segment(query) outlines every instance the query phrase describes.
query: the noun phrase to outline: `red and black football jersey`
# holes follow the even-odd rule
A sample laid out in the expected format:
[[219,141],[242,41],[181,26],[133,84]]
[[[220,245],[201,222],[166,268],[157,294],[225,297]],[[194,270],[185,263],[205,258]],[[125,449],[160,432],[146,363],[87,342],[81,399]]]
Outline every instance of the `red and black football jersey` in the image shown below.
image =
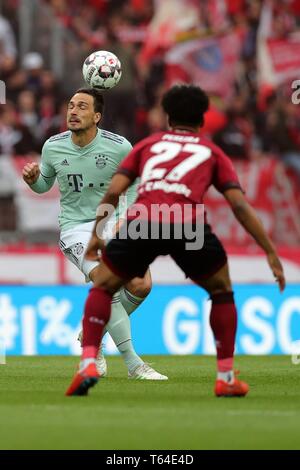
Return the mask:
[[194,206],[203,203],[203,198],[210,185],[214,185],[218,191],[222,192],[230,188],[240,188],[240,184],[235,170],[231,161],[220,148],[207,139],[198,134],[179,131],[157,133],[139,142],[121,163],[117,171],[127,175],[133,180],[139,176],[140,180],[136,204],[143,205],[150,209],[151,205],[160,205],[165,204],[169,206],[175,204],[184,206],[188,204]]

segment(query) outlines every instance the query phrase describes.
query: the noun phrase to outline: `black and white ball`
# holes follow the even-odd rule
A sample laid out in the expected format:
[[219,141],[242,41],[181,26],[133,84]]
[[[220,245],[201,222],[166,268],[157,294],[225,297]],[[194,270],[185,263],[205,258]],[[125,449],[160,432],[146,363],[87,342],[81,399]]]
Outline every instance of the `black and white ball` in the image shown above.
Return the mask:
[[110,89],[117,85],[122,75],[121,64],[117,56],[112,53],[108,51],[96,51],[88,56],[84,61],[82,70],[84,79],[87,84],[91,87],[97,88],[103,90]]

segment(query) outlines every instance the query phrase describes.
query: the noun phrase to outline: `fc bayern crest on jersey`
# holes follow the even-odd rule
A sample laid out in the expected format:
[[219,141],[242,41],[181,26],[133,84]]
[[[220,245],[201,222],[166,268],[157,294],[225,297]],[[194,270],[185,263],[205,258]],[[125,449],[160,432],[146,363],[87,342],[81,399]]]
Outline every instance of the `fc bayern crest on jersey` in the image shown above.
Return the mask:
[[108,159],[108,157],[104,155],[100,155],[102,154],[95,156],[96,164],[97,168],[102,169],[106,166],[106,162]]
[[84,251],[84,245],[80,242],[78,243],[77,243],[72,247],[72,251],[74,255],[80,256]]

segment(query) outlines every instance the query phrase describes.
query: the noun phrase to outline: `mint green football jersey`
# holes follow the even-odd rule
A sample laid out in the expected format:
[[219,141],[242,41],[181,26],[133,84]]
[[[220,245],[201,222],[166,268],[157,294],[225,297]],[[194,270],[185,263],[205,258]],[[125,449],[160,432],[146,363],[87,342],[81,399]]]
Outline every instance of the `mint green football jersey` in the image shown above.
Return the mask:
[[[47,140],[43,146],[39,179],[30,187],[34,192],[41,193],[48,191],[57,179],[59,185],[61,210],[59,218],[59,223],[62,231],[72,228],[79,224],[92,221],[96,218],[96,210],[108,187],[112,177],[116,171],[120,162],[125,158],[132,148],[131,144],[123,137],[99,128],[95,139],[83,148],[73,143],[70,130],[53,136]],[[136,198],[136,183],[127,190],[127,205],[133,203]]]

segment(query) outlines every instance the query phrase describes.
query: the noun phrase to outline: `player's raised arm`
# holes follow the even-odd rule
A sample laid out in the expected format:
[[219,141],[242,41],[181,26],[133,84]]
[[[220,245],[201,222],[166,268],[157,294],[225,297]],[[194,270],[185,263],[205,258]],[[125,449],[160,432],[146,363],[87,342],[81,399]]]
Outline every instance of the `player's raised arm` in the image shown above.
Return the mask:
[[24,166],[22,173],[24,180],[34,192],[39,193],[43,193],[49,191],[53,185],[55,180],[56,176],[55,170],[48,160],[49,158],[47,147],[47,143],[45,143],[42,150],[42,158],[41,169],[38,164],[39,163],[34,162],[28,163]]
[[30,162],[32,163],[27,163],[24,167],[22,171],[22,175],[25,182],[30,186],[35,183],[38,179],[40,175],[40,170],[39,165],[35,162]]
[[277,282],[278,282],[280,290],[283,291],[286,283],[283,268],[274,245],[268,236],[262,224],[255,211],[245,198],[241,190],[235,188],[224,191],[224,196],[228,202],[235,216],[240,223],[255,240],[261,248],[265,251],[269,265]]

